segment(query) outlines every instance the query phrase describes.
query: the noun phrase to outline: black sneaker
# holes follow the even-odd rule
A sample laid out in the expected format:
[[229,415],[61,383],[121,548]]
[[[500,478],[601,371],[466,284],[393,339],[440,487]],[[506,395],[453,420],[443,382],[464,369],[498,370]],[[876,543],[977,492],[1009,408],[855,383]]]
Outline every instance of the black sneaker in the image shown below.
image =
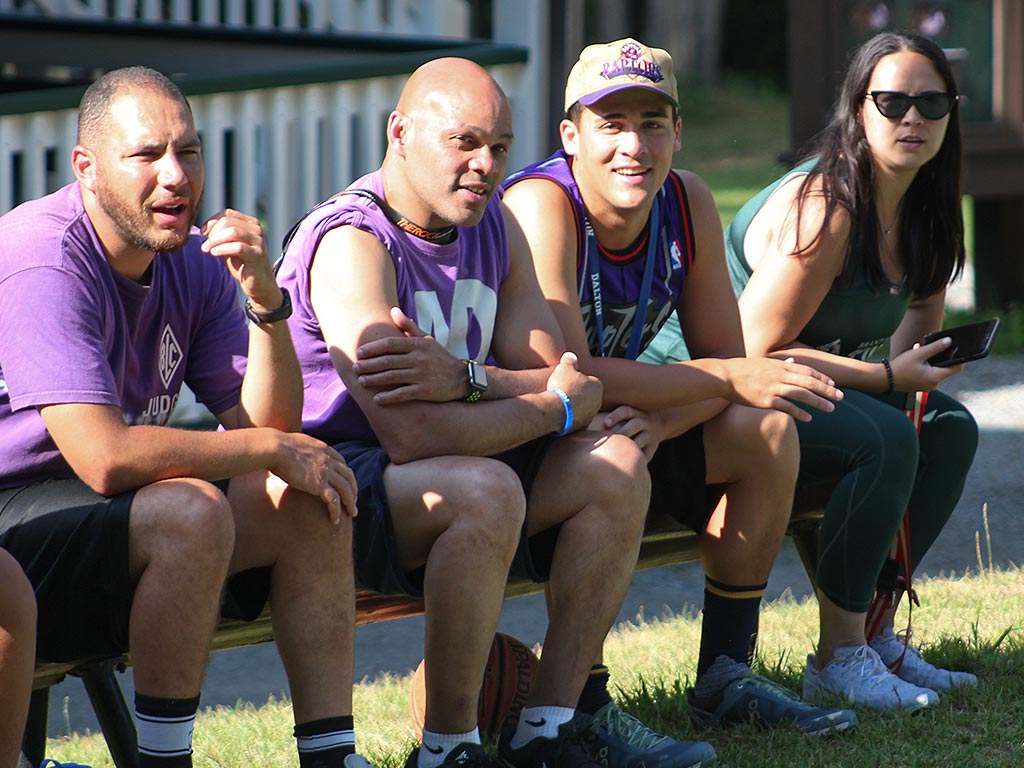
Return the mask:
[[517,749],[511,748],[510,741],[515,732],[515,728],[509,728],[502,733],[498,747],[498,758],[501,764],[507,768],[604,768],[593,757],[593,735],[589,728],[590,717],[582,713],[577,713],[571,720],[560,725],[557,738],[536,737]]
[[[463,742],[452,749],[441,764],[442,768],[497,768],[498,764],[483,748],[480,744]],[[419,752],[422,747],[417,747],[409,755],[406,761],[405,768],[417,768]]]
[[742,722],[752,722],[763,728],[771,728],[791,723],[803,733],[816,735],[853,728],[859,723],[856,714],[849,710],[816,706],[803,702],[791,691],[748,670],[728,684],[714,702],[702,702],[697,699],[692,688],[686,692],[691,722],[698,729],[729,725]]

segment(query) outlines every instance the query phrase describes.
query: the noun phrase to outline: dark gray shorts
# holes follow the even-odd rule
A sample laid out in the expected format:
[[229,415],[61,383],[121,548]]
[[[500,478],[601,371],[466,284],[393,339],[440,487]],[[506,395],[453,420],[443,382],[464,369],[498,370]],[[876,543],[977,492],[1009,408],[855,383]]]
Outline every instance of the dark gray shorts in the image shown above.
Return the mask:
[[652,486],[649,514],[674,518],[698,534],[703,533],[711,514],[717,505],[724,491],[724,487],[719,485],[708,485],[706,481],[707,472],[703,434],[703,425],[699,425],[684,433],[661,443],[648,465]]
[[[375,442],[350,441],[335,445],[355,475],[359,490],[357,504],[359,513],[353,521],[353,543],[356,580],[360,587],[385,595],[404,595],[423,597],[423,568],[410,572],[404,570],[399,561],[393,526],[383,477],[390,460],[383,448]],[[539,582],[547,581],[558,528],[553,528],[531,537],[527,537],[525,521],[519,545],[511,570],[512,574]],[[551,442],[550,438],[540,438],[491,458],[507,464],[519,476],[527,500],[535,477]]]
[[[78,479],[56,479],[0,491],[0,545],[18,560],[35,590],[38,614],[37,656],[50,662],[116,655],[128,651],[128,626],[135,585],[129,577],[129,514],[136,490],[111,497],[100,496]],[[250,620],[258,616],[269,594],[269,567],[239,573],[230,579],[222,612],[226,617]],[[223,491],[228,483],[217,483]]]

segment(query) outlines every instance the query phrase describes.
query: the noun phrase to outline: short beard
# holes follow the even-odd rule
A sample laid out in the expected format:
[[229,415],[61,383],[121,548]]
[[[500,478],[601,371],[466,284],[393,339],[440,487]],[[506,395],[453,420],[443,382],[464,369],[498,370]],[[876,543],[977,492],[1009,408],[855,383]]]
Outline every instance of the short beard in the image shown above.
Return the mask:
[[[121,196],[103,184],[97,190],[96,196],[101,208],[111,220],[119,237],[131,246],[150,252],[174,252],[179,250],[188,242],[190,231],[184,233],[168,232],[159,240],[146,233],[151,224],[147,217],[148,209],[144,208],[140,211],[131,207]],[[198,211],[197,205],[191,216],[193,222]]]

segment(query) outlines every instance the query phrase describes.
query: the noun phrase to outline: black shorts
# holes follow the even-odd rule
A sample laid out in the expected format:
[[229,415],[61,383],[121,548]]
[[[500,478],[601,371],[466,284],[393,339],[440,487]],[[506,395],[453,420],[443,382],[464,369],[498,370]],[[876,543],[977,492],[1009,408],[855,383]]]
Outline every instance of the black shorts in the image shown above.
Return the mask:
[[[0,546],[9,551],[20,563],[35,591],[38,611],[37,657],[49,661],[64,661],[121,654],[128,650],[128,626],[135,586],[129,574],[129,514],[136,490],[106,498],[96,493],[78,479],[58,479],[0,491]],[[230,618],[252,619],[259,615],[269,593],[269,568],[249,570],[230,578],[223,613]]]
[[0,546],[9,551],[20,563],[35,591],[38,611],[37,656],[46,661],[61,661],[123,653],[128,649],[128,621],[134,588],[129,579],[128,550],[128,521],[134,490],[111,498],[100,496],[77,479],[51,480],[0,492]]
[[708,485],[706,481],[707,472],[703,434],[703,425],[699,425],[682,434],[662,442],[648,465],[652,486],[649,514],[658,517],[667,516],[677,520],[699,534],[703,533],[710,517],[725,490],[721,485]]
[[[405,595],[423,597],[423,567],[408,573],[400,564],[384,479],[384,471],[391,461],[379,443],[363,441],[350,441],[334,445],[353,472],[359,488],[357,505],[359,513],[353,520],[353,540],[355,573],[358,586],[383,595]],[[540,582],[547,581],[557,532],[557,527],[531,537],[527,537],[527,527],[524,521],[519,545],[511,569],[512,574]],[[527,500],[534,480],[551,441],[545,437],[527,443],[509,451],[490,457],[505,464],[515,471],[521,482]]]

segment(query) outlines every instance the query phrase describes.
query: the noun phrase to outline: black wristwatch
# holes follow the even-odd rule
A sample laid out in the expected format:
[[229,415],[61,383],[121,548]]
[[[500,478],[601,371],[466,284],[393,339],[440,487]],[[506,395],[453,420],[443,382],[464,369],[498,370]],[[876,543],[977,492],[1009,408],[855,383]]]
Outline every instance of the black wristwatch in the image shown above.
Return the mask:
[[268,324],[289,318],[292,313],[292,305],[289,293],[286,288],[280,288],[283,298],[282,304],[274,310],[262,312],[254,309],[250,299],[246,299],[244,307],[246,316],[255,324]]
[[472,360],[463,360],[467,367],[468,380],[471,388],[471,392],[465,399],[466,402],[476,402],[482,398],[488,386],[485,365]]

